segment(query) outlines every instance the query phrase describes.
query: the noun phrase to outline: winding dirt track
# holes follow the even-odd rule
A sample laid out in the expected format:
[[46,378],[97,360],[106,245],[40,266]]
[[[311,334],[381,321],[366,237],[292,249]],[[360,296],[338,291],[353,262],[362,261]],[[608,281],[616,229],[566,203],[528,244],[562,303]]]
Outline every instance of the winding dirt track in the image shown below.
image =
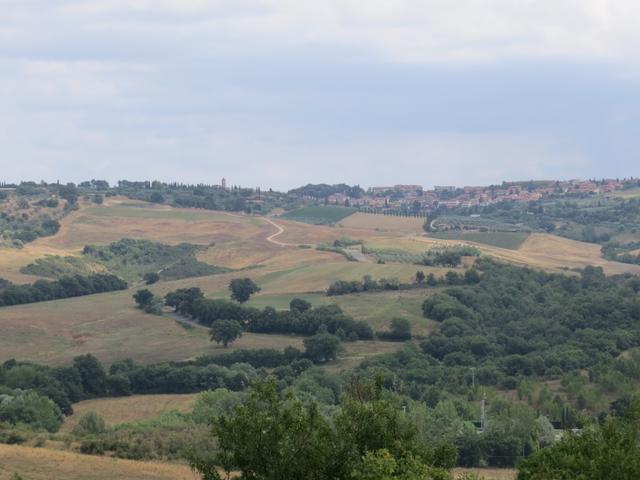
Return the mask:
[[[276,223],[268,217],[263,217],[259,216],[253,218],[258,218],[274,226],[277,230],[276,232],[268,236],[265,240],[271,243],[279,246],[288,247],[297,247],[299,244],[294,244],[282,242],[274,239],[278,236],[284,232],[284,228]],[[228,216],[240,218],[247,218],[247,215],[236,214],[227,212],[220,212]]]
[[265,221],[276,227],[277,231],[266,238],[266,241],[281,246],[288,246],[296,247],[299,245],[289,243],[281,242],[274,239],[280,235],[284,232],[284,228],[273,221],[269,218],[265,217],[260,217]]

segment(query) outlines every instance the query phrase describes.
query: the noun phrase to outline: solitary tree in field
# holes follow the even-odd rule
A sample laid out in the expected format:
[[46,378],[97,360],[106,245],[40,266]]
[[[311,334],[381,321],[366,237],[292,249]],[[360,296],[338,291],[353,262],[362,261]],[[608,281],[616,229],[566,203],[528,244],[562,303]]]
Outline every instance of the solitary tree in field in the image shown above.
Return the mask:
[[420,270],[416,272],[415,276],[415,280],[417,284],[422,284],[425,280],[425,275],[423,271]]
[[261,289],[255,283],[252,279],[248,278],[241,278],[237,279],[232,279],[229,285],[229,289],[231,292],[231,298],[239,302],[239,303],[243,303],[249,300],[252,294],[259,292]]
[[242,336],[242,327],[236,320],[217,320],[212,325],[210,331],[211,340],[217,343],[222,343],[224,348],[237,339]]

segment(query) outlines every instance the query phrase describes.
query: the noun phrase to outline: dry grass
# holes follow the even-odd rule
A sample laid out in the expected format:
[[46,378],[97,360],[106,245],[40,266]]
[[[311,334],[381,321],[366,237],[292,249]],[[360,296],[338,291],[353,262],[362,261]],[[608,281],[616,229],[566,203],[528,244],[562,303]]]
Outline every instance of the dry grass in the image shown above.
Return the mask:
[[156,417],[170,411],[189,412],[193,407],[196,398],[196,394],[159,394],[155,395],[136,395],[124,397],[92,399],[73,404],[74,414],[66,418],[61,430],[63,432],[71,431],[77,424],[80,418],[88,412],[94,411],[101,415],[108,426],[143,420]]
[[510,251],[502,251],[494,253],[498,257],[516,263],[547,269],[567,269],[583,268],[589,265],[601,266],[607,274],[635,273],[640,274],[640,266],[608,261],[601,257],[600,245],[581,242],[547,234],[532,234],[523,244],[520,249],[514,252]]
[[337,239],[348,237],[355,239],[368,240],[379,238],[397,237],[401,233],[386,232],[371,230],[360,228],[348,228],[348,227],[312,225],[293,221],[288,221],[278,218],[277,223],[284,228],[284,232],[277,238],[280,242],[295,244],[307,244],[330,243]]
[[640,188],[633,188],[629,189],[620,191],[616,191],[609,194],[606,196],[612,197],[616,197],[626,199],[628,199],[640,197]]
[[[10,307],[0,308],[0,361],[12,358],[55,364],[67,363],[75,356],[90,352],[107,364],[119,359],[130,357],[142,363],[150,363],[169,360],[181,360],[224,350],[209,341],[207,331],[201,328],[186,329],[171,318],[146,314],[132,306],[131,291],[125,291]],[[227,350],[243,348],[283,348],[289,345],[298,346],[302,343],[298,338],[285,336],[252,334],[247,333]]]
[[513,250],[457,240],[441,240],[433,238],[418,236],[394,240],[378,240],[372,246],[380,248],[395,248],[402,249],[412,252],[419,252],[435,246],[468,244],[474,246],[487,255],[519,265],[525,265],[541,269],[557,271],[572,269],[581,269],[588,265],[601,266],[607,274],[616,274],[627,273],[640,274],[640,266],[609,261],[602,258],[599,245],[581,242],[549,234],[531,234],[518,250]]
[[31,244],[38,246],[43,245],[72,252],[79,251],[85,244],[106,244],[125,237],[158,241],[171,244],[186,242],[198,244],[209,244],[213,242],[222,242],[251,236],[260,232],[264,228],[261,220],[251,217],[233,216],[218,212],[183,209],[159,208],[144,206],[103,205],[87,207],[71,214],[65,218],[58,234],[53,237],[40,238]]
[[[256,267],[239,272],[158,283],[150,288],[160,296],[176,288],[199,287],[210,297],[228,297],[227,287],[231,278],[245,275],[255,279],[263,289],[254,303],[278,301],[312,291],[324,291],[332,281],[361,279],[366,274],[375,278],[396,277],[403,281],[410,281],[418,268],[441,276],[447,269],[430,269],[408,264],[350,262],[334,253],[276,245],[265,240],[275,228],[261,218],[198,210],[176,209],[112,197],[101,206],[85,206],[64,218],[59,235],[39,239],[20,250],[0,249],[0,276],[22,283],[36,278],[19,274],[19,268],[46,254],[59,255],[77,254],[86,243],[106,243],[127,236],[171,243],[189,242],[215,245],[200,255],[200,259],[209,263],[237,268]],[[66,363],[76,355],[91,352],[108,364],[117,359],[131,357],[143,363],[190,358],[220,350],[209,342],[206,331],[198,328],[186,329],[169,318],[145,314],[133,307],[132,290],[0,309],[0,359],[19,358],[54,364]],[[276,220],[286,230],[277,239],[285,243],[304,244],[328,243],[345,236],[363,240],[370,246],[377,248],[395,248],[417,253],[440,245],[458,245],[465,242],[435,239],[400,231],[418,219],[359,214],[346,219],[360,228],[316,226],[296,222]],[[600,257],[599,246],[569,240],[549,235],[533,234],[517,251],[476,244],[483,253],[515,263],[553,270],[583,267],[588,264],[601,265],[607,273],[640,272],[640,266],[609,262]],[[426,334],[432,326],[421,317],[419,306],[426,292],[405,292],[328,298],[323,296],[319,303],[337,303],[357,319],[368,321],[374,329],[383,329],[394,315],[405,316],[412,321],[416,333]],[[284,347],[288,345],[301,346],[301,339],[296,337],[247,334],[229,348]],[[377,231],[366,227],[372,221],[386,222],[389,231]]]
[[54,479],[77,480],[194,480],[201,478],[186,466],[182,465],[156,462],[142,462],[104,457],[83,455],[76,453],[39,448],[9,445],[0,445],[0,480],[10,480],[14,474],[18,474],[26,480],[50,480]]
[[314,249],[304,249],[281,246],[265,241],[264,237],[270,233],[265,232],[260,236],[249,238],[244,238],[218,244],[197,256],[199,260],[215,265],[238,269],[261,265],[280,268],[287,268],[299,264],[309,264],[330,261],[346,261],[343,257],[335,253],[318,251]]
[[370,214],[357,212],[342,220],[338,224],[339,227],[371,230],[385,232],[416,233],[422,232],[425,219],[416,217],[407,217],[391,216],[375,214]]
[[361,280],[363,276],[368,275],[375,279],[383,278],[397,278],[401,281],[408,282],[413,279],[419,267],[409,264],[383,264],[337,261],[295,267],[287,270],[276,271],[256,277],[265,294],[323,291],[335,280]]
[[33,262],[38,258],[48,255],[60,255],[65,256],[69,254],[67,251],[55,249],[42,244],[36,245],[32,243],[20,249],[0,247],[0,277],[19,284],[24,283],[31,283],[40,277],[20,273],[20,268]]
[[517,476],[517,470],[513,469],[478,468],[467,469],[465,468],[457,468],[453,470],[454,478],[458,475],[465,473],[474,473],[478,475],[486,480],[515,480]]

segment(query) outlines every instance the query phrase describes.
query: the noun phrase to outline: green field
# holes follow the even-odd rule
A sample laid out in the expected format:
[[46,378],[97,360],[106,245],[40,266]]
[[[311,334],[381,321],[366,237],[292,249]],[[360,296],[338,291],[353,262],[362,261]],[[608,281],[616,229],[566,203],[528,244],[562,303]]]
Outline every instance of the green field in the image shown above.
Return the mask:
[[513,250],[517,250],[529,236],[529,232],[474,232],[452,231],[446,232],[438,232],[430,233],[429,236],[437,239],[454,240],[459,240],[473,242]]
[[306,207],[291,211],[280,217],[285,219],[318,225],[333,224],[351,215],[358,210],[354,208],[342,207]]
[[323,294],[274,294],[258,295],[250,300],[249,305],[260,308],[270,306],[279,309],[288,309],[290,301],[294,298],[300,298],[309,302],[314,306],[336,304],[346,313],[355,319],[365,321],[375,330],[385,330],[388,326],[391,319],[395,317],[407,318],[412,323],[413,334],[424,335],[431,331],[435,326],[434,322],[423,317],[421,306],[426,297],[433,293],[435,289],[418,289],[405,291],[387,291],[371,293],[361,293],[329,297]]

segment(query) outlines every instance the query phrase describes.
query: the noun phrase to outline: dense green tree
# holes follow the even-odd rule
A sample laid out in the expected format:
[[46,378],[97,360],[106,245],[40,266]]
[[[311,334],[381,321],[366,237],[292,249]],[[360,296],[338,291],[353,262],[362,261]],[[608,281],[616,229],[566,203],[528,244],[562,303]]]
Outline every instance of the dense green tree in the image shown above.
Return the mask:
[[198,395],[191,414],[194,421],[199,424],[212,424],[216,419],[222,415],[231,415],[236,407],[240,404],[243,398],[243,394],[239,392],[232,392],[225,388],[217,388],[219,389],[204,391]]
[[217,343],[222,343],[225,348],[238,338],[242,336],[242,326],[235,320],[222,319],[216,321],[211,325],[210,332],[211,339]]
[[160,279],[160,275],[156,272],[149,272],[144,274],[143,279],[147,285],[150,285],[155,283],[159,281]]
[[23,424],[37,430],[46,430],[50,432],[57,432],[63,421],[63,417],[62,413],[58,407],[53,401],[46,397],[33,391],[23,391],[17,390],[7,394],[0,394],[0,422],[6,422],[13,425]]
[[299,313],[303,313],[311,309],[312,307],[311,303],[305,300],[298,298],[293,298],[290,303],[290,310]]
[[214,431],[217,437],[220,451],[213,459],[206,457],[192,457],[192,466],[202,474],[204,480],[220,479],[216,469],[220,466],[227,471],[241,470],[243,478],[258,480],[283,480],[298,479],[322,480],[335,478],[334,471],[336,467],[331,454],[334,443],[334,436],[330,424],[320,412],[315,403],[305,404],[291,396],[281,400],[278,396],[274,382],[256,385],[245,401],[235,409],[232,415],[219,417],[214,424]]
[[403,415],[399,406],[384,398],[380,383],[373,386],[371,382],[353,381],[342,402],[340,411],[332,420],[321,414],[314,400],[304,402],[289,391],[280,398],[274,380],[255,386],[244,401],[229,414],[214,420],[214,430],[220,450],[213,455],[193,455],[192,466],[201,473],[205,480],[220,479],[217,467],[226,471],[239,470],[243,478],[255,480],[286,480],[297,478],[321,480],[384,479],[380,474],[404,480],[447,480],[451,478],[445,470],[450,467],[451,457],[437,453],[447,450],[418,443],[413,426]]
[[305,349],[305,355],[314,362],[324,362],[336,359],[340,344],[339,338],[334,335],[327,333],[319,333],[311,337],[304,339],[303,342]]
[[239,303],[243,303],[249,300],[252,294],[256,293],[260,291],[260,287],[258,287],[252,279],[248,278],[240,278],[236,279],[232,279],[229,285],[229,289],[231,292],[231,298]]
[[195,308],[196,302],[204,297],[203,292],[198,287],[188,288],[180,289],[170,292],[165,295],[165,305],[173,307],[179,313],[193,316],[195,312]]
[[154,296],[150,290],[146,289],[141,289],[136,292],[133,297],[137,304],[139,308],[144,309],[150,302]]
[[390,325],[391,332],[396,338],[403,339],[411,339],[411,322],[405,318],[396,317],[391,320]]
[[106,373],[102,365],[97,358],[90,354],[78,356],[73,359],[73,364],[80,374],[84,391],[90,397],[100,397],[105,395],[107,391],[106,380]]

